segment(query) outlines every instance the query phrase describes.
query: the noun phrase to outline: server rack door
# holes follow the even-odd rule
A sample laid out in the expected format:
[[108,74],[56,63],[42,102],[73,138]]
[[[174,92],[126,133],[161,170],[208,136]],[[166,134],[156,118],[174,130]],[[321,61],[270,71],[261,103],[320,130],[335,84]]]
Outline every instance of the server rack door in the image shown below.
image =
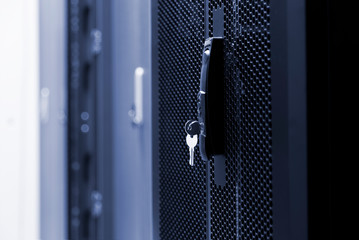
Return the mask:
[[152,196],[151,177],[151,113],[151,83],[150,54],[151,50],[150,31],[150,0],[124,0],[120,1],[113,1],[112,15],[113,43],[113,87],[112,91],[113,95],[114,149],[114,214],[114,239],[121,239],[136,240],[151,239],[151,209]]
[[[267,0],[253,1],[178,1],[156,0],[152,6],[152,20],[153,123],[154,239],[306,239],[306,177],[305,54],[305,40],[304,1],[285,0],[276,2]],[[207,163],[201,159],[198,147],[195,148],[195,166],[188,165],[188,150],[184,128],[186,120],[197,119],[197,97],[200,87],[202,56],[205,40],[210,37],[220,37],[224,39],[223,61],[224,101],[224,127],[225,160],[211,157]],[[225,177],[224,183],[217,178],[222,173]]]

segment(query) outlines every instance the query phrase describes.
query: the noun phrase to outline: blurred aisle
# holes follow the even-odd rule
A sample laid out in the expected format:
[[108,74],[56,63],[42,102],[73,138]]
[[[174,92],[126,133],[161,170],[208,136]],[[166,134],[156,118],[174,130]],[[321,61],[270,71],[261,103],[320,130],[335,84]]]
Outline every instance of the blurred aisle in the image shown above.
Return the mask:
[[32,240],[38,240],[40,227],[40,190],[39,183],[40,179],[39,172],[39,111],[38,107],[39,79],[39,46],[38,42],[39,28],[39,10],[38,0],[15,0],[13,1],[1,1],[0,14],[1,41],[0,48],[0,138],[0,187],[1,191],[0,206],[0,239],[17,240],[27,239]]

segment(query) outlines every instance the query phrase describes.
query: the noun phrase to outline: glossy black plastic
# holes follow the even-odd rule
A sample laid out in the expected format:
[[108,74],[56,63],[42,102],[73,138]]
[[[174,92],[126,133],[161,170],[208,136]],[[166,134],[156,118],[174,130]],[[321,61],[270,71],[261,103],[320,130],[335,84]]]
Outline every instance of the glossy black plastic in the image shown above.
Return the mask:
[[220,37],[214,37],[212,38],[208,38],[205,42],[202,59],[202,65],[200,85],[200,90],[198,94],[198,120],[201,126],[201,132],[199,140],[200,153],[203,160],[206,161],[211,157],[215,155],[224,155],[224,110],[225,106],[224,97],[224,57],[223,48],[224,40]]

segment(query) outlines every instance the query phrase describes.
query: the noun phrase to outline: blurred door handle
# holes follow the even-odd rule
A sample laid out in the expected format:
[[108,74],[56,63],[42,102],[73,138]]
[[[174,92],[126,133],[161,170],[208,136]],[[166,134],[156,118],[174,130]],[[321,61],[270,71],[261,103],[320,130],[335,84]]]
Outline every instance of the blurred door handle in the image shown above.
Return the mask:
[[48,122],[49,118],[49,104],[50,90],[47,88],[45,87],[40,90],[40,117],[41,123],[45,124]]
[[129,111],[129,115],[134,125],[140,126],[143,122],[143,80],[144,70],[142,67],[138,67],[135,69],[134,78],[134,103],[131,110]]

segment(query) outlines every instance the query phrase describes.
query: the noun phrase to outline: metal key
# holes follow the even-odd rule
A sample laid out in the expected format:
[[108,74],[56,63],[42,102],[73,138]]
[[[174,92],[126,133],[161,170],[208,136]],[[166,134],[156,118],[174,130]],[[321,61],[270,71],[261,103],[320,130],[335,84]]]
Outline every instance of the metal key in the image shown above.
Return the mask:
[[194,166],[194,148],[197,144],[198,140],[198,135],[193,135],[193,138],[191,135],[187,134],[186,138],[186,142],[189,148],[190,157],[189,160],[189,164],[192,166]]

